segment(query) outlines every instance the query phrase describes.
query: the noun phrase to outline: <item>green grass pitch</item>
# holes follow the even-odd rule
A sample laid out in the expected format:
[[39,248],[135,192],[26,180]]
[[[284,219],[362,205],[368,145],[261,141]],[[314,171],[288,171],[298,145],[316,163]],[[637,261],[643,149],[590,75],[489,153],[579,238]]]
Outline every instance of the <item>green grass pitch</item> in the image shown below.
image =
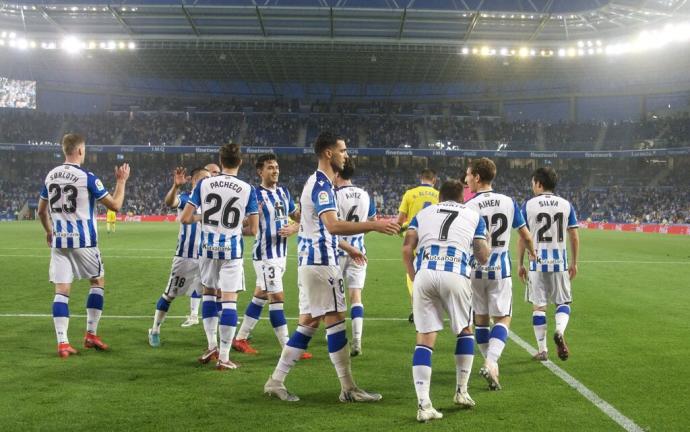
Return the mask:
[[[288,388],[303,399],[292,405],[262,396],[262,388],[280,353],[265,311],[252,340],[261,354],[251,357],[232,352],[231,357],[241,363],[241,368],[224,374],[195,362],[205,347],[202,325],[181,329],[179,317],[166,320],[162,329],[162,348],[149,348],[146,335],[157,300],[165,286],[176,238],[177,224],[119,224],[117,234],[106,235],[102,226],[100,245],[106,267],[106,299],[99,332],[113,350],[103,353],[81,351],[81,355],[63,361],[56,356],[54,331],[50,315],[53,289],[47,280],[49,254],[39,223],[0,224],[0,266],[3,276],[0,301],[0,430],[13,430],[222,430],[241,431],[270,430],[322,431],[399,430],[585,430],[592,431],[621,429],[611,419],[542,365],[531,361],[527,352],[509,340],[501,362],[502,392],[489,392],[477,373],[482,361],[477,357],[469,390],[478,407],[461,411],[452,404],[455,379],[453,352],[454,338],[448,330],[440,337],[433,357],[432,400],[445,415],[443,420],[425,426],[415,423],[416,401],[411,376],[411,360],[415,339],[414,328],[405,321],[410,309],[399,252],[400,238],[367,235],[370,262],[365,293],[364,355],[353,359],[353,371],[360,386],[383,393],[384,398],[379,404],[339,404],[338,382],[328,356],[323,330],[318,331],[309,348],[315,358],[299,363],[287,379]],[[690,424],[687,395],[690,378],[690,322],[687,318],[690,301],[690,242],[688,237],[582,230],[579,274],[573,285],[575,303],[567,335],[572,354],[567,363],[555,359],[555,346],[549,349],[559,366],[647,431],[687,430]],[[514,332],[534,346],[529,305],[522,300],[524,288],[514,279]],[[292,244],[285,281],[287,317],[297,316],[296,263]],[[70,305],[71,315],[84,314],[87,283],[82,281],[74,285]],[[80,347],[86,318],[72,316],[69,332],[72,343]],[[179,316],[188,313],[188,299],[175,300],[169,314]],[[241,317],[252,291],[241,294],[238,310]],[[254,272],[246,259],[247,286],[253,286]],[[553,329],[553,310],[549,311],[549,334]],[[22,317],[18,314],[47,314],[43,317]]]

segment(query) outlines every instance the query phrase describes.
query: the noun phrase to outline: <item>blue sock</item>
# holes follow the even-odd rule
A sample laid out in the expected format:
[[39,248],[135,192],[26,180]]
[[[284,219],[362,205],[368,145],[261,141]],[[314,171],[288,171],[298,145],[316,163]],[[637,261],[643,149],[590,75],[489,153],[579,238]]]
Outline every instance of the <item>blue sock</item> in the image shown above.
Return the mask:
[[305,330],[300,324],[290,337],[286,345],[290,347],[295,348],[302,350],[306,350],[311,339],[312,339],[313,331],[312,329]]

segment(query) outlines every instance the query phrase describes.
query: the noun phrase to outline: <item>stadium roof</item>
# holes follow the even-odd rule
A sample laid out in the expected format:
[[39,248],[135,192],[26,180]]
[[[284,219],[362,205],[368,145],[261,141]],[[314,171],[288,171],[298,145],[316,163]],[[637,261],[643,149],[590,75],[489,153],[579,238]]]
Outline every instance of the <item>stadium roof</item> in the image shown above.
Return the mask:
[[332,82],[352,81],[365,82],[409,81],[442,82],[456,80],[467,70],[486,78],[485,72],[472,61],[456,58],[461,47],[490,45],[517,50],[526,45],[538,49],[555,50],[567,43],[572,45],[580,41],[614,40],[669,21],[688,18],[690,10],[687,0],[516,0],[241,0],[203,0],[175,2],[158,0],[110,3],[97,0],[36,2],[17,0],[13,3],[0,3],[0,31],[11,32],[40,40],[51,38],[56,41],[75,36],[96,46],[112,39],[122,46],[136,46],[136,52],[107,60],[104,53],[91,53],[87,57],[101,59],[104,66],[128,74],[174,78],[241,79],[247,81],[308,81],[316,79]]

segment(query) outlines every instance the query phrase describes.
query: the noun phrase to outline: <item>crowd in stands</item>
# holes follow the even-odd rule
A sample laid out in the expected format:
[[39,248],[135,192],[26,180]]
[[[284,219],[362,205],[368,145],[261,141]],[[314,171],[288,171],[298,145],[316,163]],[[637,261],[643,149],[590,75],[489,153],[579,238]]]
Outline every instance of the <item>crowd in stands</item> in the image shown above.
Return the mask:
[[[648,185],[656,170],[650,167],[640,172],[639,166],[620,167],[616,174],[600,175],[593,179],[584,173],[586,166],[574,161],[570,170],[561,171],[557,193],[573,202],[580,220],[588,220],[627,223],[673,223],[690,224],[690,170],[681,166],[675,169],[655,186]],[[171,184],[172,171],[176,163],[149,158],[141,161],[131,161],[132,173],[127,189],[127,196],[122,212],[126,214],[167,214],[175,211],[164,206],[163,199]],[[38,162],[20,155],[13,161],[0,161],[0,215],[15,215],[28,200],[35,200],[40,192],[44,176],[59,160],[45,160]],[[370,162],[357,168],[354,183],[370,192],[380,215],[396,215],[404,191],[415,185],[418,168],[407,167],[385,168],[378,162]],[[499,174],[494,184],[495,190],[513,197],[520,204],[532,196],[529,179],[530,169],[510,169],[499,166]],[[297,202],[314,161],[310,156],[296,159],[283,159],[281,163],[281,183],[288,188]],[[114,185],[113,166],[116,161],[105,161],[85,166],[96,173],[110,190]],[[253,168],[255,155],[247,156],[239,176],[254,184],[258,181]],[[463,168],[447,167],[439,170],[439,179],[456,178],[464,174]],[[190,171],[196,162],[186,162]]]
[[388,105],[383,103],[326,105],[311,104],[308,111],[292,111],[292,106],[273,105],[269,102],[256,102],[250,111],[242,110],[240,105],[231,106],[233,112],[147,111],[115,111],[90,115],[50,114],[34,111],[0,109],[0,143],[35,144],[56,143],[65,131],[79,132],[85,135],[91,145],[198,146],[237,142],[252,146],[308,146],[321,129],[334,130],[346,137],[351,147],[387,148],[433,148],[479,150],[612,150],[681,147],[690,144],[690,117],[687,113],[680,116],[632,122],[570,122],[509,121],[496,117],[454,114],[450,105],[439,111],[438,107],[403,104]]

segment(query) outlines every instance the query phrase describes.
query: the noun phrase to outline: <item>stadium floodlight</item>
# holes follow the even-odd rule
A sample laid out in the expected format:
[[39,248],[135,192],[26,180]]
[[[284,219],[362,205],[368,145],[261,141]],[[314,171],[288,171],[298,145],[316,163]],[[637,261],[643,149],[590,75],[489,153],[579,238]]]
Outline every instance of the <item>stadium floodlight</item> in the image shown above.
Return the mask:
[[94,41],[90,41],[88,44],[88,49],[95,49],[97,47],[97,43]]
[[518,52],[518,55],[521,57],[527,57],[529,54],[529,49],[526,47],[521,47]]
[[4,39],[0,39],[0,46],[5,46],[5,41]]
[[9,34],[9,38],[11,39],[15,39],[16,37],[16,33],[14,32],[10,32]]
[[0,37],[5,38],[7,37],[7,33],[8,32],[4,31],[0,33]]
[[129,42],[127,45],[128,49],[131,50],[135,50],[136,48],[136,43],[134,42]]
[[127,47],[126,46],[125,42],[120,41],[118,44],[118,49],[123,50]]
[[108,41],[106,47],[106,49],[110,50],[114,50],[116,47],[116,42],[114,41]]
[[500,52],[500,55],[504,56],[508,56],[509,54],[508,48],[507,48],[503,47],[505,48],[501,48],[499,52]]
[[80,52],[83,46],[82,42],[78,38],[74,36],[68,36],[64,38],[61,45],[62,49],[71,54],[75,54]]

